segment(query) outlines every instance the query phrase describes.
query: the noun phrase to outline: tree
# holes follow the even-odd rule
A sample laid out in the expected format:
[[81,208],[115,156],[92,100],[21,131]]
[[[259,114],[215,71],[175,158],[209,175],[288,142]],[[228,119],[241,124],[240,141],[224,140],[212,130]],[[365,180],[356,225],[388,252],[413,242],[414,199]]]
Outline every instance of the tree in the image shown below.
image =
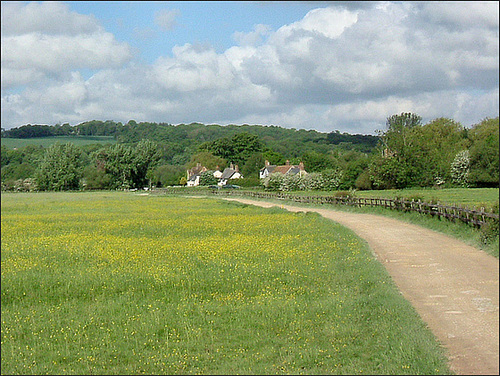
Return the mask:
[[393,115],[387,118],[386,127],[387,125],[387,130],[379,136],[385,148],[390,152],[395,154],[399,158],[404,159],[408,148],[411,144],[411,133],[414,128],[421,126],[421,122],[422,118],[416,114],[403,112],[399,115]]
[[268,162],[272,165],[282,165],[284,164],[286,160],[284,156],[280,153],[274,151],[270,149],[268,149],[262,153],[265,160],[270,161]]
[[420,173],[419,180],[419,185],[424,186],[432,186],[438,180],[447,182],[451,181],[450,170],[450,165],[459,151],[468,148],[469,142],[467,139],[467,133],[464,127],[459,123],[447,118],[438,118],[416,129],[413,135],[412,164],[417,165]]
[[398,161],[396,158],[390,157],[388,158],[378,158],[371,161],[369,167],[370,179],[375,189],[400,189],[408,187],[410,184],[411,174],[407,172],[410,170],[410,166],[407,165],[405,161]]
[[227,165],[227,161],[223,158],[215,155],[208,151],[201,151],[191,156],[190,161],[186,166],[186,170],[196,166],[198,162],[203,166],[210,170],[214,170],[218,167],[223,170]]
[[472,143],[470,150],[470,169],[469,180],[471,184],[477,187],[499,187],[499,117],[491,119],[487,118],[476,125],[469,131],[469,136]]
[[338,189],[343,176],[343,174],[341,170],[337,169],[328,169],[321,172],[322,188],[322,190],[331,191]]
[[186,172],[183,166],[176,165],[172,165],[168,164],[169,165],[162,165],[158,166],[154,169],[153,174],[152,183],[157,186],[165,187],[171,185],[175,185],[179,183],[179,179],[185,176]]
[[251,134],[247,132],[243,132],[233,136],[231,139],[233,154],[231,161],[236,164],[243,165],[249,159],[251,155],[261,152],[263,149],[263,145],[258,136]]
[[285,175],[279,172],[275,173],[273,173],[264,178],[262,182],[263,186],[268,190],[275,191],[281,190]]
[[325,154],[314,151],[310,151],[303,154],[301,159],[305,167],[308,172],[320,172],[327,169],[337,168],[339,163],[332,158]]
[[199,151],[206,151],[210,152],[214,155],[223,158],[227,161],[237,164],[242,165],[249,159],[252,154],[263,151],[263,145],[258,136],[245,132],[234,134],[231,138],[224,137],[211,142],[205,142],[199,146]]
[[131,177],[133,188],[141,188],[147,185],[151,177],[152,170],[156,165],[160,159],[160,156],[156,142],[146,139],[142,139],[136,146],[133,151],[133,165]]
[[87,190],[101,190],[108,189],[112,187],[112,176],[104,171],[103,169],[100,169],[95,166],[88,165],[83,171],[84,188]]
[[134,157],[132,148],[123,144],[115,144],[108,148],[103,148],[95,154],[95,161],[98,168],[103,168],[105,172],[112,176],[112,188],[133,188],[132,173],[134,166]]
[[253,153],[248,159],[241,169],[241,171],[245,179],[252,177],[258,178],[260,169],[264,167],[265,163],[264,157],[263,157],[262,153]]
[[44,157],[35,174],[37,185],[40,190],[58,191],[79,189],[80,185],[80,180],[82,176],[82,152],[72,143],[63,144],[55,143],[46,150]]
[[99,150],[94,157],[97,166],[112,176],[112,184],[113,188],[121,188],[125,189],[132,188],[141,188],[148,185],[148,180],[153,177],[152,172],[153,169],[161,157],[158,151],[157,144],[151,140],[143,139],[134,147],[121,144],[115,144],[110,147]]

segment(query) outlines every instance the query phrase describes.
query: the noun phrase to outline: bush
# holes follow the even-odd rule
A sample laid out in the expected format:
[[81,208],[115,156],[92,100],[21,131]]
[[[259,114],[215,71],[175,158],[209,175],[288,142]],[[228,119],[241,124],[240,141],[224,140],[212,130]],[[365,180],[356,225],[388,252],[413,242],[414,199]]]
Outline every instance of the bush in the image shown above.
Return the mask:
[[470,161],[469,152],[468,150],[465,150],[458,152],[450,166],[451,172],[452,182],[459,186],[464,187],[468,187],[468,180]]
[[200,175],[199,184],[201,186],[217,185],[218,181],[217,178],[214,177],[214,171],[209,170],[209,171],[202,172]]
[[280,189],[280,190],[285,191],[295,191],[300,190],[300,182],[301,178],[298,174],[296,175],[284,175]]
[[232,179],[227,183],[230,184],[234,184],[239,185],[242,187],[257,187],[261,186],[261,179],[257,177],[246,177],[242,179]]
[[284,174],[277,172],[279,173],[273,173],[266,177],[262,182],[266,190],[277,191],[281,189],[282,183],[284,178]]
[[363,171],[358,177],[355,182],[355,187],[360,190],[369,190],[373,189],[372,184],[372,180],[371,182],[369,171]]
[[321,189],[323,190],[330,191],[338,189],[342,179],[343,173],[339,170],[330,169],[323,171],[321,174]]

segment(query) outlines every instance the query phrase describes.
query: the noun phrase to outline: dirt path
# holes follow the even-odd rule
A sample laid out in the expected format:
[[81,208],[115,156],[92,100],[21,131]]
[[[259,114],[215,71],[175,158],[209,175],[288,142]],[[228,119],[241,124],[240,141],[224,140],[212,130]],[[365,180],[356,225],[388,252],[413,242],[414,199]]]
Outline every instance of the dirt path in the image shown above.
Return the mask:
[[451,369],[458,374],[476,374],[499,375],[499,260],[486,253],[450,237],[424,228],[381,216],[337,211],[330,209],[321,209],[292,206],[238,198],[226,199],[264,207],[279,206],[292,212],[303,211],[314,211],[351,229],[359,236],[366,240],[378,259],[386,268],[405,298],[410,301],[425,322],[448,351]]

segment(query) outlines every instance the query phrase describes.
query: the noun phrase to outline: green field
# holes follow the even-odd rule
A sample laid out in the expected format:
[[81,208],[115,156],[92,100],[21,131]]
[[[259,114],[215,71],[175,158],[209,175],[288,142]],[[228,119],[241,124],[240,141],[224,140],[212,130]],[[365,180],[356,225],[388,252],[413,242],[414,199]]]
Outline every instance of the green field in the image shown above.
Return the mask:
[[450,374],[449,369],[441,347],[410,305],[401,295],[383,267],[372,255],[366,244],[350,231],[315,214],[291,213],[277,208],[265,209],[217,200],[144,195],[122,192],[75,193],[3,193],[1,199],[1,285],[2,303],[1,346],[2,374],[409,374]]
[[428,202],[438,202],[442,204],[451,206],[456,205],[464,207],[480,209],[482,207],[489,210],[495,207],[498,213],[499,192],[499,188],[442,188],[438,189],[432,188],[409,188],[411,189],[389,190],[361,190],[352,192],[344,191],[299,191],[291,193],[299,195],[319,195],[324,196],[352,194],[358,197],[365,198],[385,198],[392,199],[396,198],[419,199]]
[[445,205],[456,205],[464,207],[480,209],[482,206],[486,209],[490,209],[496,205],[498,211],[499,193],[499,188],[445,188],[441,189],[423,188],[414,188],[416,189],[368,191],[359,191],[355,194],[360,197],[373,198],[394,198],[399,197],[410,198],[420,197],[427,202],[439,202]]
[[26,138],[27,139],[9,138],[1,138],[1,145],[8,147],[9,149],[18,148],[30,145],[41,146],[46,148],[57,142],[64,144],[70,142],[77,146],[92,144],[99,144],[116,143],[115,139],[111,136],[58,136],[56,137]]

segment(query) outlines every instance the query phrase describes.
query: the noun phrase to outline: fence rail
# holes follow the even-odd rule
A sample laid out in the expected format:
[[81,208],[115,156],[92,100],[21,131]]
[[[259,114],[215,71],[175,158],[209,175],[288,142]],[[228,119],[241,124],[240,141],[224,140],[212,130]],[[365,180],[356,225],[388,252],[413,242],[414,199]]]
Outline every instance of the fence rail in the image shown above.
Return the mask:
[[[342,205],[358,207],[380,207],[407,212],[416,212],[453,221],[461,221],[476,227],[480,227],[488,223],[499,221],[499,215],[494,213],[488,212],[481,208],[481,210],[476,210],[455,206],[450,206],[425,202],[421,201],[398,199],[374,198],[368,198],[345,196],[309,196],[277,192],[226,191],[228,190],[210,190],[206,192],[210,194],[224,196],[240,196],[269,199],[286,200],[303,203]],[[160,192],[169,193],[180,193],[180,191],[173,189],[164,189]],[[182,190],[183,194],[199,194],[200,192],[193,192],[186,190]]]

